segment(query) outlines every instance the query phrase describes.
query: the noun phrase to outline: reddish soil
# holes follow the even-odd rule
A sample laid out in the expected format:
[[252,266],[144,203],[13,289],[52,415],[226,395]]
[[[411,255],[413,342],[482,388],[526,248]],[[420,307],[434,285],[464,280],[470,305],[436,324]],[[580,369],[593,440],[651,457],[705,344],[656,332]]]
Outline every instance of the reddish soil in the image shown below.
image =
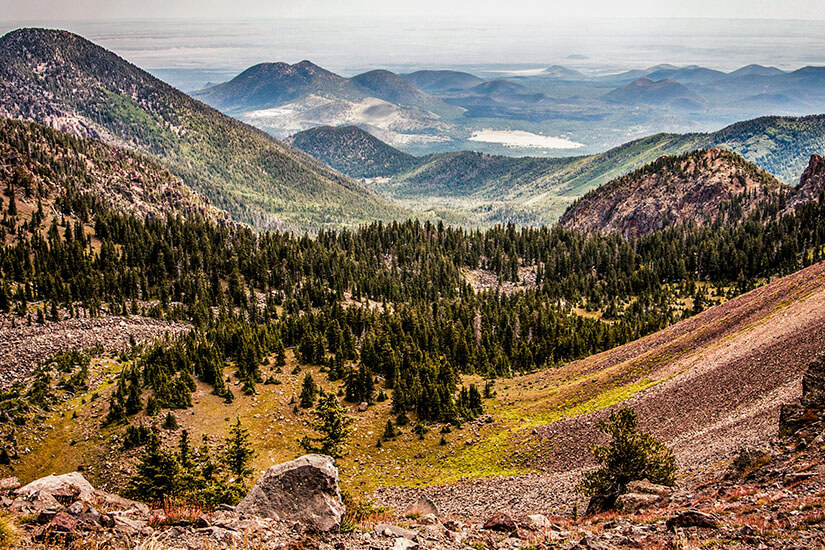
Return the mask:
[[[622,386],[646,378],[663,381],[617,406],[636,409],[642,429],[665,441],[675,452],[682,476],[690,480],[704,476],[744,445],[767,441],[777,433],[779,405],[801,395],[801,377],[812,357],[825,349],[825,263],[820,263],[760,288],[657,333],[615,349],[563,367],[562,372],[548,371],[548,378],[591,376]],[[521,477],[477,480],[427,488],[423,490],[448,512],[483,517],[495,510],[569,513],[574,502],[582,503],[573,490],[582,468],[593,466],[590,445],[603,441],[596,424],[617,407],[613,407],[539,428],[522,441],[525,447],[546,449],[533,454],[528,463],[543,474]],[[415,489],[391,489],[378,492],[377,499],[400,507],[417,495]]]

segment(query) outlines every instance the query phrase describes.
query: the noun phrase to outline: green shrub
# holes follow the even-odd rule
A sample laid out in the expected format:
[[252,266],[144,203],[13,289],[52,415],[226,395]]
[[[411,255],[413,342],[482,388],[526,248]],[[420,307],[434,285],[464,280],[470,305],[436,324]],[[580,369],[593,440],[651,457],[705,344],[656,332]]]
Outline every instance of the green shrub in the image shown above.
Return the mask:
[[670,486],[675,483],[676,466],[674,457],[668,448],[649,434],[637,432],[638,422],[636,414],[633,410],[625,408],[613,412],[608,419],[599,422],[599,430],[611,437],[611,442],[606,446],[594,446],[592,451],[600,467],[584,475],[578,487],[580,492],[602,503],[602,508],[612,508],[616,497],[624,492],[628,483],[637,480],[647,479],[653,483]]

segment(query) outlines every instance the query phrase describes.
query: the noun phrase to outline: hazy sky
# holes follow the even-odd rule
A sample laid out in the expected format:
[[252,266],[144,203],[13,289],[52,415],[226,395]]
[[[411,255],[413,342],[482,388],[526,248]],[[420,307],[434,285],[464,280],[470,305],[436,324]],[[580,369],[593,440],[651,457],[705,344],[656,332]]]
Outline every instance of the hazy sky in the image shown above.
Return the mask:
[[493,17],[555,18],[560,17],[683,17],[786,19],[825,19],[825,1],[821,0],[407,0],[403,1],[389,0],[0,0],[0,21],[37,21],[109,19],[178,18],[184,17],[215,18],[352,16]]

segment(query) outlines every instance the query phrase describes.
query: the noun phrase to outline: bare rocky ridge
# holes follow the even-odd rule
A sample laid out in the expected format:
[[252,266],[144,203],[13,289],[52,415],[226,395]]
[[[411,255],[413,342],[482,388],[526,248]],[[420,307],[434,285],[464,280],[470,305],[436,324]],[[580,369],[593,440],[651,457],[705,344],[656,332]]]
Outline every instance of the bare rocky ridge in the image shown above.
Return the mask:
[[[741,219],[765,201],[789,190],[772,176],[735,154],[722,149],[714,148],[698,151],[679,157],[663,157],[648,166],[606,184],[589,193],[568,208],[559,221],[560,225],[573,230],[619,232],[628,239],[657,231],[669,226],[691,221],[700,224],[711,222],[721,217],[721,222],[734,216]],[[738,207],[727,212],[722,208],[734,201]]]

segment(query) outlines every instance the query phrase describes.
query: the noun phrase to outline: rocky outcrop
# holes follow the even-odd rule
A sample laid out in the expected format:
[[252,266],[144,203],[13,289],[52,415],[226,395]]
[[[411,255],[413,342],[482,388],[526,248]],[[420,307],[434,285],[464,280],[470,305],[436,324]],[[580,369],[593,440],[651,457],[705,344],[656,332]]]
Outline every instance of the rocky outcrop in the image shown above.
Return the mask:
[[794,207],[809,201],[817,200],[822,192],[825,191],[825,158],[815,154],[810,157],[809,164],[801,176],[799,184],[795,190],[792,198],[789,206]]
[[574,230],[617,232],[628,238],[638,237],[677,224],[691,221],[700,224],[717,220],[734,221],[742,219],[766,200],[782,193],[790,193],[792,189],[783,185],[771,175],[734,153],[717,148],[693,152],[679,157],[666,156],[632,173],[610,182],[592,191],[570,206],[559,220],[560,225]]
[[338,485],[338,471],[332,458],[324,455],[304,455],[293,461],[271,467],[262,475],[247,495],[237,506],[237,511],[268,518],[298,522],[308,530],[319,532],[335,531],[339,529],[344,508]]
[[803,431],[821,433],[823,428],[823,414],[825,410],[825,354],[820,354],[810,363],[802,379],[802,397],[798,402],[782,405],[780,413],[779,428],[780,436],[785,437],[793,435]]

